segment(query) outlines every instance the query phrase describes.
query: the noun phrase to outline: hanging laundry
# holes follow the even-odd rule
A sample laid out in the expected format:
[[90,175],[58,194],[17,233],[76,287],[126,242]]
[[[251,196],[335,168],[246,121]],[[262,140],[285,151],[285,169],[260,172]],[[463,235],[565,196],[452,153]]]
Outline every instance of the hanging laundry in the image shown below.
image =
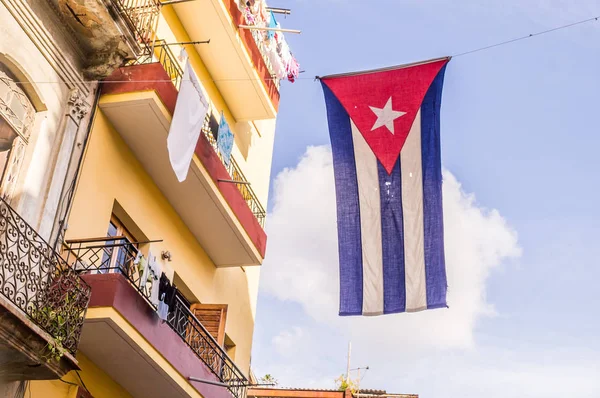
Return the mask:
[[256,19],[250,8],[246,6],[243,10],[243,14],[248,25],[255,25],[256,21]]
[[229,164],[234,141],[234,137],[225,119],[223,111],[221,113],[221,120],[219,125],[217,141],[218,152],[219,151],[226,166],[230,165]]
[[169,279],[163,271],[160,276],[158,287],[159,298],[165,296],[170,289],[171,288],[171,284]]
[[145,270],[145,267],[146,263],[142,261],[143,257],[141,251],[137,251],[136,255],[134,259],[133,264],[138,273],[137,277],[141,277]]
[[291,60],[287,67],[286,68],[288,75],[288,80],[293,83],[297,79],[300,72],[299,64],[292,54]]
[[[269,11],[270,15],[270,17],[268,27],[272,29],[278,27],[278,24],[272,11]],[[275,31],[271,30],[269,30],[267,34],[268,39],[273,39],[275,35]]]
[[180,51],[180,52],[177,58],[178,58],[179,61],[182,62],[186,61],[188,57],[187,53],[184,47],[182,45]]
[[166,320],[168,315],[169,309],[167,302],[167,295],[171,289],[171,284],[169,280],[163,272],[160,277],[158,285],[158,293],[160,298],[158,303],[157,310],[158,314],[161,319]]
[[158,313],[159,318],[165,321],[168,319],[169,307],[167,303],[165,301],[165,296],[167,296],[163,293],[159,301],[157,313]]
[[156,260],[156,257],[150,253],[148,253],[148,270],[146,278],[146,287],[150,284],[150,300],[153,305],[158,306],[159,298],[159,286],[158,275],[161,275],[161,270],[159,265]]
[[158,308],[159,317],[164,320],[165,320],[174,303],[175,297],[177,290],[174,284],[171,283],[171,282],[164,272],[160,276],[159,284],[158,282],[159,288],[158,289],[160,298]]
[[272,12],[268,10],[267,9],[266,2],[263,0],[261,0],[259,4],[259,10],[260,18],[264,21],[270,21],[270,16],[271,18]]
[[287,74],[285,66],[281,58],[278,53],[277,48],[277,44],[275,40],[271,40],[269,44],[266,47],[266,54],[269,61],[271,63],[272,71],[277,79],[282,79],[286,78]]
[[202,86],[192,68],[188,58],[186,63],[185,70],[177,100],[176,105],[167,140],[167,144],[171,165],[179,182],[182,182],[186,179],[195,148],[200,135],[202,126],[209,107],[208,101],[204,94]]
[[149,263],[143,255],[140,259],[138,266],[138,271],[141,270],[141,275],[139,283],[142,288],[151,292],[152,283],[154,282],[154,278],[149,266]]

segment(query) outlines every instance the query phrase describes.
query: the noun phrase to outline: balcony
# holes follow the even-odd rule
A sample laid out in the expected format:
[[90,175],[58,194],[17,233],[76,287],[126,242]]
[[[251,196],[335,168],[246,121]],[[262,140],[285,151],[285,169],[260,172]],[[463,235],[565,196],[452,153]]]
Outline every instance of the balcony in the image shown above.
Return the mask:
[[86,56],[87,65],[85,71],[86,77],[90,79],[101,79],[111,74],[114,69],[122,65],[125,61],[134,59],[150,52],[160,14],[160,0],[84,0],[80,1],[58,0],[51,0],[65,22],[72,29]]
[[[73,266],[92,287],[93,292],[90,307],[91,316],[86,319],[80,349],[91,359],[134,396],[153,397],[188,397],[184,384],[206,397],[245,398],[247,379],[225,352],[216,340],[185,304],[177,296],[164,323],[159,320],[152,291],[157,288],[158,278],[146,269],[140,269],[135,264],[139,244],[119,237],[67,240],[65,249],[67,262]],[[171,367],[180,375],[197,377],[214,384],[191,382],[184,378],[179,380],[168,373]],[[169,363],[164,365],[144,347],[145,340]],[[108,309],[114,310],[97,315],[94,311]],[[108,345],[113,348],[109,352],[102,348]],[[127,325],[131,325],[136,331],[129,331]]]
[[238,164],[232,156],[230,160],[227,165],[218,149],[216,136],[218,132],[213,130],[212,126],[219,126],[213,115],[207,114],[202,131],[205,138],[212,148],[229,175],[256,219],[264,230],[265,224],[266,212]]
[[214,117],[208,116],[198,142],[187,179],[182,183],[178,182],[171,168],[166,145],[166,141],[177,98],[176,84],[180,81],[181,72],[166,47],[157,46],[155,57],[149,58],[144,62],[157,61],[119,68],[103,87],[99,107],[122,137],[145,169],[203,247],[217,267],[256,265],[262,264],[266,247],[266,236],[264,228],[265,211],[234,159],[227,167],[216,150],[214,125],[218,126]]
[[58,379],[71,370],[78,369],[75,357],[87,308],[91,294],[90,288],[67,264],[8,203],[0,198],[0,381],[43,379]]
[[192,40],[211,40],[209,45],[196,45],[195,49],[200,55],[218,89],[223,96],[236,120],[242,121],[276,118],[280,98],[278,84],[267,64],[268,60],[261,51],[251,32],[237,27],[247,23],[239,10],[235,0],[207,0],[183,2],[168,6],[173,9]]

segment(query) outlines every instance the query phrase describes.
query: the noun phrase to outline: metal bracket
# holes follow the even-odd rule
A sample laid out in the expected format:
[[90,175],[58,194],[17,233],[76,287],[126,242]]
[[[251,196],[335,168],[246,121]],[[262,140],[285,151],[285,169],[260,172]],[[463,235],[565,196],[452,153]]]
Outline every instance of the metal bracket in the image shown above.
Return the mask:
[[270,11],[274,13],[287,15],[291,15],[291,9],[282,8],[274,7],[266,7],[267,11]]
[[192,1],[196,1],[194,0],[165,0],[160,3],[162,6],[175,4],[187,2]]
[[235,184],[250,185],[251,183],[247,181],[241,181],[225,179],[217,179],[218,182],[233,183]]
[[227,388],[232,387],[244,387],[267,386],[275,386],[275,384],[271,383],[261,383],[257,384],[243,383],[233,383],[230,385],[220,382],[213,381],[199,378],[191,376],[189,376],[188,379],[190,381],[196,382],[213,385]]
[[283,32],[289,33],[300,34],[301,30],[290,29],[274,28],[265,27],[257,26],[244,25],[240,25],[237,27],[241,29],[258,30],[268,31]]
[[161,47],[175,45],[186,45],[205,44],[209,44],[210,42],[210,38],[209,40],[201,41],[190,41],[180,42],[168,43],[164,43],[156,44],[156,47]]

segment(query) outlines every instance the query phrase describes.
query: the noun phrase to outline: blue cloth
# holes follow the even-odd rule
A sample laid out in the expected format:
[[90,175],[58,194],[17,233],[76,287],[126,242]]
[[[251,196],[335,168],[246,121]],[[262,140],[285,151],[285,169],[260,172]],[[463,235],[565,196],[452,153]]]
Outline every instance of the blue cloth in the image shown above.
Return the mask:
[[[268,28],[277,28],[277,22],[275,18],[274,13],[271,11],[269,11],[270,15]],[[267,33],[268,39],[270,39],[274,38],[275,34],[275,32],[271,30],[268,30]]]
[[219,125],[217,141],[217,146],[225,164],[228,166],[230,162],[231,153],[233,147],[234,137],[225,119],[223,112],[221,112],[221,119]]
[[327,86],[323,84],[327,108],[329,129],[332,147],[337,203],[337,215],[340,281],[341,290],[339,315],[362,315],[363,290],[362,257],[360,214],[356,166],[354,155],[354,147],[350,132],[351,128],[350,119],[339,101]]

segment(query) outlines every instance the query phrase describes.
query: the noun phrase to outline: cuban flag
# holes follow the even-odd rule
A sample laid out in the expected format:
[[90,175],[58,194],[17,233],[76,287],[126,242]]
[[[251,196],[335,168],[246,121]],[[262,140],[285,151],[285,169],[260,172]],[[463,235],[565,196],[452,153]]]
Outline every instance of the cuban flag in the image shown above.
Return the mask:
[[444,250],[442,200],[442,181],[440,147],[440,109],[445,68],[450,58],[439,59],[382,70],[321,77],[327,109],[329,129],[332,148],[336,192],[340,277],[340,315],[377,315],[425,310],[446,307],[447,285]]

